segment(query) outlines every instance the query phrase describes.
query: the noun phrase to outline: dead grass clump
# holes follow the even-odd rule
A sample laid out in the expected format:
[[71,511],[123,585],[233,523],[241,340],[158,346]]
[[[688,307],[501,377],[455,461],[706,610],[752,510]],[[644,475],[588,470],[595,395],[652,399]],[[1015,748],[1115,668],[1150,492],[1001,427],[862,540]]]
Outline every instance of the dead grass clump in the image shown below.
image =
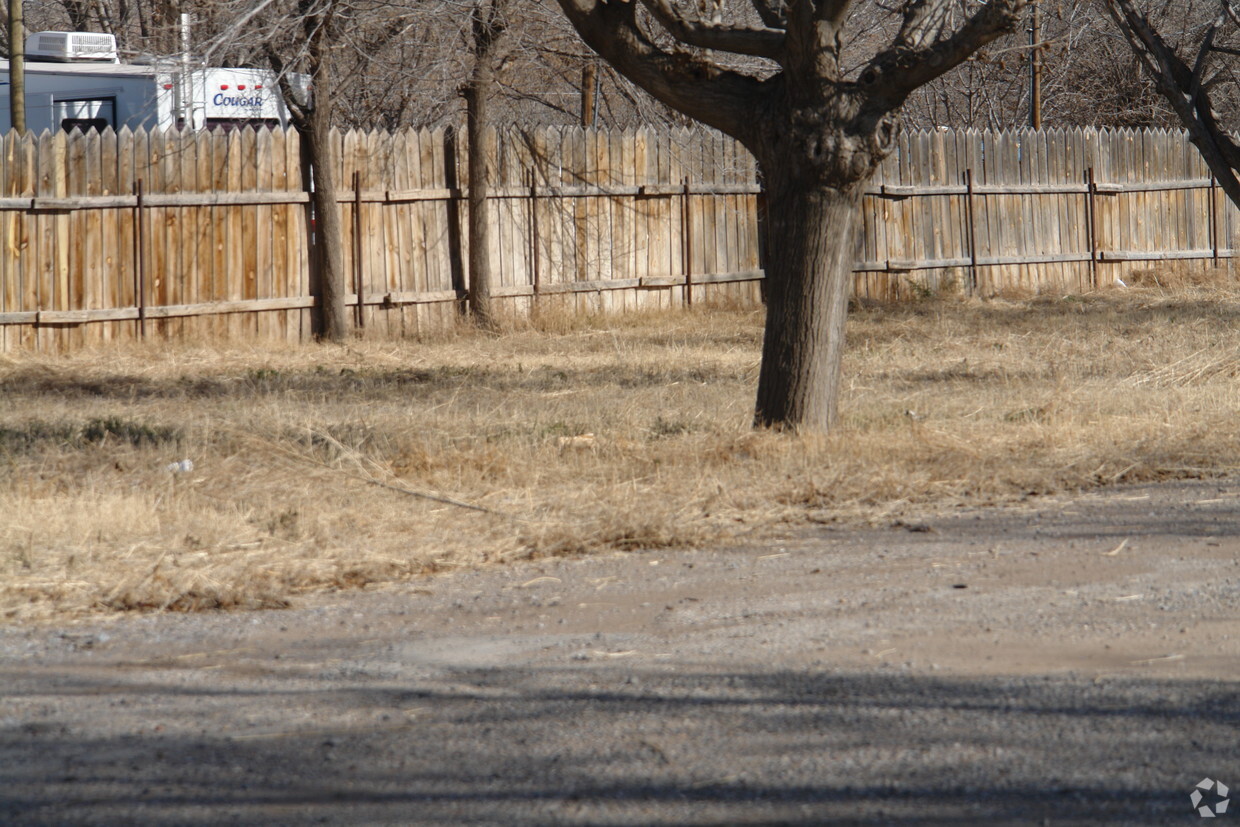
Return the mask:
[[209,581],[193,585],[184,584],[185,577],[164,575],[156,570],[137,581],[119,584],[96,604],[101,608],[117,611],[147,611],[192,612],[212,610],[249,610],[286,608],[290,605],[284,585],[251,581],[243,591],[222,583]]
[[82,423],[52,422],[36,419],[10,425],[0,425],[0,453],[23,453],[45,448],[82,448],[92,445],[107,447],[121,445],[137,447],[148,446],[176,446],[183,436],[176,427],[149,424],[117,417],[89,418]]
[[1236,284],[1235,276],[1229,266],[1203,266],[1189,262],[1172,262],[1162,264],[1156,267],[1132,270],[1124,281],[1131,287],[1157,288],[1163,290],[1181,290],[1185,288],[1196,287],[1235,288]]
[[659,508],[645,508],[620,511],[607,509],[593,517],[580,522],[564,522],[544,523],[522,534],[519,539],[520,551],[516,556],[532,559],[551,556],[570,556],[610,550],[626,551],[671,548],[692,548],[718,536],[718,532],[696,520]]
[[164,611],[277,607],[308,591],[375,587],[440,571],[531,557],[718,543],[812,522],[892,522],[917,512],[1125,482],[1226,474],[1240,466],[1240,293],[1228,286],[1194,284],[1185,288],[1139,287],[1081,296],[980,300],[961,298],[857,309],[850,321],[840,424],[827,438],[753,431],[750,426],[763,320],[751,311],[664,313],[607,319],[589,327],[574,316],[494,333],[455,329],[416,341],[369,338],[340,346],[245,348],[132,346],[59,357],[19,355],[0,362],[0,521],[0,617],[19,620],[103,610]]

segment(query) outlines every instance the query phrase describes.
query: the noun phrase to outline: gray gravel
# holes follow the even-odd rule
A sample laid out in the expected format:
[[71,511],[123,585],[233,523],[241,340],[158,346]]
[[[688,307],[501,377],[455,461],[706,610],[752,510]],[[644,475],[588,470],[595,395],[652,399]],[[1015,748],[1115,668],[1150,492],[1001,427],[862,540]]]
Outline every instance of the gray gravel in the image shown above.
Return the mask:
[[1188,795],[1205,776],[1240,786],[1240,483],[1215,481],[1137,488],[947,515],[870,530],[813,528],[764,546],[546,561],[444,576],[389,591],[310,598],[283,612],[104,619],[80,625],[0,628],[0,822],[7,824],[809,824],[1163,824],[1200,822]]

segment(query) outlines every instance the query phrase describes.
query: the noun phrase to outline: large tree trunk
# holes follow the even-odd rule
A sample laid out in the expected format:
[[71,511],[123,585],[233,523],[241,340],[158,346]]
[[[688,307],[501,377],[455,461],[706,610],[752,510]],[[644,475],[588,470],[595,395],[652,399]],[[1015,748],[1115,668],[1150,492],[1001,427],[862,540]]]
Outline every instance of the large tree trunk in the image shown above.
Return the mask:
[[854,241],[861,197],[876,167],[894,146],[896,122],[882,113],[868,113],[852,95],[814,96],[773,103],[751,147],[757,157],[767,195],[766,324],[755,411],[755,426],[802,431],[827,432],[836,418],[848,303],[855,252]]
[[[346,300],[347,294],[347,282],[344,267],[344,233],[342,217],[337,195],[334,148],[331,133],[331,109],[322,99],[328,96],[322,95],[308,114],[309,127],[303,135],[308,141],[314,181],[313,203],[315,219],[315,244],[318,257],[320,330],[322,340],[337,342],[344,340],[349,330]],[[325,89],[329,87],[315,75],[315,89]]]
[[861,186],[838,189],[795,182],[793,169],[788,175],[774,174],[767,178],[774,184],[767,196],[770,249],[766,277],[767,315],[754,421],[757,426],[826,431],[836,417],[849,288],[852,280],[854,237]]

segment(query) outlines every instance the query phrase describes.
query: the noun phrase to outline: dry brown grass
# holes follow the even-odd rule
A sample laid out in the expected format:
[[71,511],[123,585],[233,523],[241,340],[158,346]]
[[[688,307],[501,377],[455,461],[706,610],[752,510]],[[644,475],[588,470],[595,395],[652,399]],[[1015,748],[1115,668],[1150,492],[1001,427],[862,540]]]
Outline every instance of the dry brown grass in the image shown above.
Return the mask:
[[[1225,283],[1017,301],[931,300],[907,306],[857,310],[850,324],[842,423],[828,439],[753,432],[749,429],[761,315],[724,311],[635,316],[590,324],[561,318],[496,337],[459,330],[432,341],[360,341],[347,346],[259,349],[169,346],[100,351],[66,357],[0,356],[0,617],[18,620],[105,610],[169,610],[281,606],[299,592],[378,585],[442,570],[543,555],[705,544],[768,535],[808,521],[889,521],[914,510],[995,502],[1025,495],[1130,481],[1222,474],[1240,465],[1240,294]],[[194,471],[174,474],[167,464],[192,458]]]

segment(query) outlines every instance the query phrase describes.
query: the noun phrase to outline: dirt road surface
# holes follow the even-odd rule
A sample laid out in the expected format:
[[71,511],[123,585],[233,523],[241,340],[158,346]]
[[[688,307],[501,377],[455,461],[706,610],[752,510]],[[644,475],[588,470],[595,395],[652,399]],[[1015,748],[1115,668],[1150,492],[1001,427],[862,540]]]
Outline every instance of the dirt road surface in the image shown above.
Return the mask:
[[[1005,824],[1201,824],[1189,794],[1206,777],[1240,789],[1240,480],[1113,489],[1077,497],[1034,498],[1018,506],[954,513],[874,529],[810,528],[773,545],[541,561],[442,576],[395,590],[308,598],[291,610],[256,613],[146,616],[68,626],[0,629],[0,822],[8,824]],[[1223,803],[1213,787],[1199,806]],[[1240,819],[1240,800],[1219,819]]]

